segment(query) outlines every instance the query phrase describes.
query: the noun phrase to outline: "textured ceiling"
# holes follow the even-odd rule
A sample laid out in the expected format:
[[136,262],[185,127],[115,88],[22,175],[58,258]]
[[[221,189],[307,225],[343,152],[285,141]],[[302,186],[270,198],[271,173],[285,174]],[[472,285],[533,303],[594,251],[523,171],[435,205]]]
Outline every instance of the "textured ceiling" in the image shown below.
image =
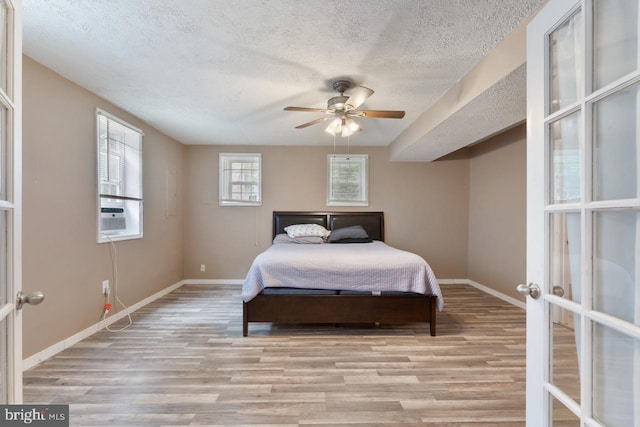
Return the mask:
[[376,90],[361,108],[406,110],[405,119],[361,119],[364,131],[351,138],[351,145],[389,145],[408,127],[538,7],[542,0],[323,0],[134,0],[24,0],[24,54],[124,109],[184,144],[319,145],[334,143],[321,124],[300,130],[293,127],[320,116],[312,113],[282,111],[286,105],[325,108],[327,99],[335,95],[330,84],[338,78],[346,78]]

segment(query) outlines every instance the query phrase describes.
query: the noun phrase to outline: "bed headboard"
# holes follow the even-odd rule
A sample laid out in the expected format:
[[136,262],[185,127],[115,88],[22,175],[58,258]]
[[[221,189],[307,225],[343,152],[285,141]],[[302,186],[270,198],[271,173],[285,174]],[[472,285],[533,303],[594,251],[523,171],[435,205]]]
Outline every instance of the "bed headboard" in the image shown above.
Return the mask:
[[321,225],[329,230],[333,230],[355,225],[361,225],[372,240],[377,240],[384,241],[384,216],[383,212],[312,212],[290,211],[273,211],[273,238],[278,234],[285,233],[284,228],[290,225],[299,224],[316,224]]

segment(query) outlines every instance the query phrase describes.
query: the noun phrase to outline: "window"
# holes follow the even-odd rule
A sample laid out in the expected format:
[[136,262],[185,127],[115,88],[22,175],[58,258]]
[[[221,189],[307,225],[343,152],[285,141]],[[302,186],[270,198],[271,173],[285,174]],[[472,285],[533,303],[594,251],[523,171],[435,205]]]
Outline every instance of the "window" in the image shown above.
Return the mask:
[[261,185],[262,178],[261,169],[261,154],[241,153],[219,153],[219,205],[224,206],[254,206],[262,204]]
[[97,226],[98,232],[97,239],[98,243],[106,242],[110,240],[121,240],[141,238],[143,234],[142,221],[143,217],[142,180],[142,131],[102,110],[97,110],[97,175],[98,199]]
[[367,187],[368,173],[368,155],[328,155],[328,176],[327,205],[332,206],[368,206],[368,191]]

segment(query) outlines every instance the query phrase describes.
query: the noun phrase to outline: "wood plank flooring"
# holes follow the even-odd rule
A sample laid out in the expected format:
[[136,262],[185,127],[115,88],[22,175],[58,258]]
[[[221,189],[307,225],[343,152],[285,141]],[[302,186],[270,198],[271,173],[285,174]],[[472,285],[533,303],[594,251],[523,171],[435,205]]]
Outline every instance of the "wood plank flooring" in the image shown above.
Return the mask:
[[525,408],[525,311],[466,285],[444,285],[445,309],[438,314],[437,337],[430,337],[427,324],[385,325],[290,325],[250,324],[248,337],[242,338],[242,309],[239,285],[186,285],[133,314],[134,325],[122,332],[102,331],[24,373],[25,403],[70,404],[71,425],[132,426],[136,425],[231,426],[398,426],[505,427],[524,426]]

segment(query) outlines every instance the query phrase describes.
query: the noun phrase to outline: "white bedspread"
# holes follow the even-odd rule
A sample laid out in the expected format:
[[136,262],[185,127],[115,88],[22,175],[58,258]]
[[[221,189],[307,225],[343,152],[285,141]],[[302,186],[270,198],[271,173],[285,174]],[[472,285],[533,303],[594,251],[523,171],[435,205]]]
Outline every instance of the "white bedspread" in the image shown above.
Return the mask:
[[438,309],[442,310],[444,304],[441,291],[435,275],[426,261],[416,254],[391,247],[379,241],[369,243],[327,244],[275,244],[256,257],[243,284],[242,297],[245,302],[250,300],[260,293],[265,287],[294,287],[298,288],[367,291],[397,291],[436,295]]

